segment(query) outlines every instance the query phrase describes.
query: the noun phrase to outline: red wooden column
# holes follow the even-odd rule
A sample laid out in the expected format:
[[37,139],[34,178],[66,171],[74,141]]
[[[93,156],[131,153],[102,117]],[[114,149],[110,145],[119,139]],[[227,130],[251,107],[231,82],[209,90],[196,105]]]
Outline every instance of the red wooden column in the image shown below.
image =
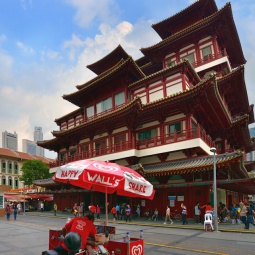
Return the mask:
[[213,35],[212,40],[213,45],[214,55],[217,60],[218,57],[218,53],[219,51],[216,37],[217,36]]
[[192,124],[191,126],[191,117],[192,115],[191,114],[187,114],[186,123],[186,128],[187,132],[186,137],[188,140],[191,136],[192,131],[191,128]]
[[200,63],[201,57],[199,46],[199,44],[197,43],[195,43],[195,51],[196,59],[196,63]]

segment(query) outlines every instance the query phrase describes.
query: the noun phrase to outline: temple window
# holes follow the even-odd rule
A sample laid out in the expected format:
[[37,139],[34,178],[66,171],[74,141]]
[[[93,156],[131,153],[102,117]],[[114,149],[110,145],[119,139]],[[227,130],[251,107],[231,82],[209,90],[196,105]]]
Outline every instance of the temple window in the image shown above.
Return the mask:
[[212,53],[211,48],[211,46],[207,46],[207,47],[201,49],[202,53],[202,57],[203,59],[207,59]]
[[12,173],[12,162],[10,161],[8,161],[8,173]]
[[101,139],[103,140],[99,140],[95,142],[96,155],[100,155],[105,153],[106,151],[106,139]]
[[222,150],[222,141],[217,142],[215,143],[217,147],[221,150]]
[[124,147],[126,144],[126,134],[124,133],[120,134],[119,134],[115,136],[114,137],[114,147],[116,150],[120,150],[119,149]]
[[169,135],[172,136],[173,136],[176,131],[177,134],[181,133],[181,122],[175,122],[177,123],[170,124],[169,127]]
[[94,106],[93,105],[86,108],[86,117],[89,118],[93,116],[94,116]]
[[5,160],[2,160],[1,164],[2,162],[1,166],[2,170],[2,173],[6,173],[6,164]]
[[139,141],[143,141],[147,140],[152,139],[156,136],[156,128],[148,130],[141,132],[139,132],[138,135]]
[[189,60],[189,61],[191,64],[195,62],[194,53],[192,53],[187,55],[183,57],[182,56],[182,60],[186,59]]
[[81,145],[80,149],[82,152],[87,151],[89,151],[89,144],[84,144],[82,145]]
[[96,108],[97,114],[103,112],[112,108],[112,98],[110,97],[96,104]]
[[61,161],[65,159],[65,153],[61,153],[60,155],[60,159]]
[[14,162],[14,174],[18,174],[18,169],[19,171],[18,166],[17,162]]
[[69,152],[69,156],[72,156],[76,154],[76,149],[71,150]]
[[175,65],[175,60],[170,60],[166,61],[166,67],[170,67]]
[[125,103],[125,96],[124,91],[123,91],[119,93],[114,96],[115,106],[121,105]]

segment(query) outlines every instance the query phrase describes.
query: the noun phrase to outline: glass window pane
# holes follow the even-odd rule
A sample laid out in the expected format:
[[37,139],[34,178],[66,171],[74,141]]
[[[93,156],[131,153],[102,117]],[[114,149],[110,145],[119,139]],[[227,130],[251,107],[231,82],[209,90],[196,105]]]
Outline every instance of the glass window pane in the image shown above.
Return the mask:
[[189,60],[190,63],[193,63],[195,61],[194,56],[194,54],[192,53],[190,54],[189,54],[183,57],[182,60],[186,59]]
[[115,106],[117,106],[123,104],[124,104],[125,100],[124,96],[124,92],[125,91],[121,92],[115,95]]
[[94,106],[91,106],[86,108],[86,112],[87,118],[92,117],[94,114]]
[[204,57],[205,57],[211,54],[211,47],[209,46],[202,49],[203,58]]
[[104,101],[104,111],[107,110],[111,109],[112,107],[112,98],[110,97],[105,100]]
[[167,67],[170,67],[175,65],[175,61],[174,60],[172,61],[167,61],[166,64]]
[[96,111],[97,113],[101,113],[103,110],[103,101],[102,101],[96,104]]
[[169,133],[172,134],[176,131],[176,132],[180,132],[181,130],[181,122],[179,122],[169,125]]
[[151,139],[155,137],[156,133],[156,129],[150,129],[152,130],[147,130],[139,133],[138,136],[139,136],[139,140],[142,141],[147,139]]

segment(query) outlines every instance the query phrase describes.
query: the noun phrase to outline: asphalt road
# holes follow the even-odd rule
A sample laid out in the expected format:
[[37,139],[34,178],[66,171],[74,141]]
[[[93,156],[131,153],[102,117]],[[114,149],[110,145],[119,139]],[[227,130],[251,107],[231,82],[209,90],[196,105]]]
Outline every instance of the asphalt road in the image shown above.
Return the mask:
[[[178,228],[173,225],[142,225],[138,223],[132,224],[120,223],[108,223],[116,227],[118,236],[124,236],[128,230],[132,237],[138,237],[140,229],[144,230],[145,251],[145,255],[186,254],[192,255],[195,254],[217,254],[221,255],[226,254],[234,255],[247,254],[255,254],[255,249],[254,234],[246,232],[242,233],[238,232],[205,232],[200,229],[196,229]],[[18,218],[15,222],[12,217],[8,222],[5,217],[0,219],[0,254],[11,255],[40,255],[42,251],[48,249],[49,229],[59,229],[66,223],[66,218],[62,217],[48,217],[32,216],[28,214],[24,215],[18,215]]]

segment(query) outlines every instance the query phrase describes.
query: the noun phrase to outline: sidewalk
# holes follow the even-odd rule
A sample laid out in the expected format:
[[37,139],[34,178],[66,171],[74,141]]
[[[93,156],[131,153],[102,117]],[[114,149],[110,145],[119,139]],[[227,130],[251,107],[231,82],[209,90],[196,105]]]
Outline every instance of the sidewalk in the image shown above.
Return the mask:
[[[113,224],[131,224],[143,226],[155,226],[167,228],[191,229],[204,231],[204,228],[203,224],[195,224],[193,219],[188,219],[188,225],[182,225],[182,224],[181,220],[180,222],[174,221],[173,225],[169,224],[162,224],[165,222],[161,221],[156,221],[150,220],[143,218],[131,218],[131,222],[127,222],[124,220],[118,220],[114,221],[113,222],[112,217],[111,213],[108,217],[108,222]],[[222,232],[231,232],[244,233],[255,234],[255,227],[251,225],[249,230],[245,229],[244,230],[244,225],[243,223],[234,225],[233,226],[229,220],[227,223],[219,223],[218,226],[218,230]],[[49,217],[53,218],[56,217],[65,219],[74,217],[72,214],[68,213],[64,213],[60,211],[57,212],[57,216],[54,216],[54,212],[52,211],[36,212],[37,211],[33,212],[26,212],[26,215],[32,216]],[[95,223],[105,222],[105,216],[104,214],[100,214],[100,220],[95,220]]]

